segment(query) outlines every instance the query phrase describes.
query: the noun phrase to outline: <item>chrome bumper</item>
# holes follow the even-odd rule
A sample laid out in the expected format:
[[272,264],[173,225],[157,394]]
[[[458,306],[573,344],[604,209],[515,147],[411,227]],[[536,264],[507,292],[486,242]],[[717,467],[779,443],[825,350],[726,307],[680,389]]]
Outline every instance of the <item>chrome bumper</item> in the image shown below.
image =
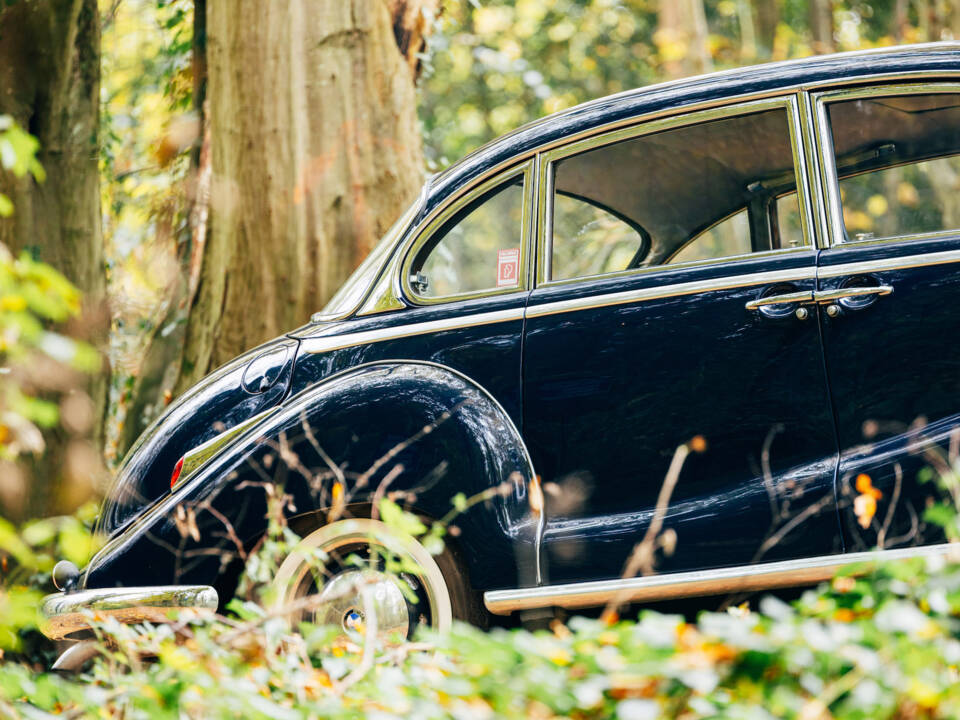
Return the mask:
[[58,593],[46,596],[42,603],[41,610],[45,620],[41,628],[46,636],[52,639],[71,639],[71,635],[89,629],[90,618],[111,618],[126,625],[143,622],[164,623],[169,622],[171,611],[189,609],[213,611],[218,607],[218,594],[213,587],[202,585],[92,589],[67,593]]

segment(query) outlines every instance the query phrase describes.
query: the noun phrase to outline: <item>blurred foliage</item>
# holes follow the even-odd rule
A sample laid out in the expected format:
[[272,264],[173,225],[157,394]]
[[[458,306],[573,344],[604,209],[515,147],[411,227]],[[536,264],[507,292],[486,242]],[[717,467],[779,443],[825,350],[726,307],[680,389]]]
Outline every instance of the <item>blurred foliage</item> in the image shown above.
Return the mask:
[[[13,463],[24,456],[39,455],[44,449],[43,429],[55,427],[61,421],[60,401],[70,405],[62,378],[73,373],[91,373],[100,369],[100,357],[94,348],[54,329],[79,315],[81,307],[80,292],[56,270],[24,253],[16,257],[0,243],[0,510],[15,512],[24,506],[27,493],[24,478]],[[40,183],[45,174],[36,157],[39,142],[5,116],[0,116],[0,166],[20,177],[30,174]],[[8,197],[0,194],[0,215],[8,216],[17,211]]]
[[118,461],[116,445],[126,410],[127,393],[137,372],[148,336],[167,313],[189,235],[190,152],[199,141],[200,122],[193,109],[193,78],[192,61],[193,5],[191,0],[129,0],[111,3],[103,9],[102,28],[101,182],[104,236],[113,318],[111,338],[112,383],[110,420],[107,431],[107,461]]
[[[45,172],[36,157],[39,144],[35,138],[18,126],[11,116],[0,114],[0,166],[4,170],[11,171],[18,179],[30,173],[39,183],[45,179]],[[14,209],[11,198],[0,192],[0,218],[9,217],[13,214]]]
[[[478,146],[529,121],[585,101],[666,79],[666,62],[691,50],[684,40],[658,30],[659,0],[447,0],[440,21],[440,31],[433,36],[421,86],[420,107],[428,162],[432,170],[444,167]],[[769,60],[781,60],[813,54],[807,0],[703,0],[709,33],[706,42],[713,69],[724,69]],[[906,15],[898,17],[896,0],[842,0],[832,3],[836,50],[849,50],[900,43],[953,38],[952,28],[960,27],[960,7],[947,0],[905,3]],[[766,6],[777,19],[769,49],[757,37],[760,6]]]
[[73,515],[32,520],[17,527],[0,516],[0,619],[0,658],[4,651],[27,652],[33,660],[50,660],[50,644],[42,638],[37,630],[38,608],[44,593],[54,591],[50,574],[56,562],[64,558],[82,567],[88,562],[97,546],[92,530],[97,511],[97,503],[87,503]]
[[[98,656],[85,674],[71,678],[36,672],[13,662],[0,666],[0,707],[15,717],[40,717],[40,712],[113,718],[304,718],[308,717],[603,718],[857,718],[956,717],[960,710],[958,623],[960,619],[960,566],[915,560],[879,567],[860,579],[844,574],[790,605],[769,596],[754,613],[742,605],[724,613],[703,613],[694,624],[675,616],[644,612],[637,621],[604,622],[580,617],[552,625],[552,631],[496,630],[486,633],[458,624],[445,638],[424,632],[413,645],[378,647],[374,662],[362,663],[364,638],[337,637],[335,629],[301,625],[301,635],[292,635],[283,620],[251,603],[238,604],[239,617],[209,620],[181,614],[179,635],[169,626],[122,627],[112,622],[96,622]],[[2,622],[9,627],[16,619],[5,612]]]

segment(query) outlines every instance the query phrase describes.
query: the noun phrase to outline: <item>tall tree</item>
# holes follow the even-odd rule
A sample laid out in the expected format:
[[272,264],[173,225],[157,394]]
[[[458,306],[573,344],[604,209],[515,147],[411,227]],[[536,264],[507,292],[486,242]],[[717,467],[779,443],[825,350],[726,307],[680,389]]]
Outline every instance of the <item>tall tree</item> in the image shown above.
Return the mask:
[[[96,0],[18,0],[0,10],[0,114],[9,114],[40,141],[38,159],[47,172],[43,184],[28,175],[18,180],[8,173],[0,174],[0,190],[13,199],[14,215],[0,222],[0,241],[16,253],[25,249],[62,272],[84,293],[92,307],[103,307],[106,283],[100,225],[100,203],[98,166],[99,72],[99,18]],[[63,432],[47,438],[47,450],[35,474],[35,512],[52,509],[45,499],[58,496],[49,487],[63,473],[79,475],[75,462],[81,452]],[[106,401],[106,379],[100,376],[92,389],[94,433],[100,440],[99,424]],[[89,456],[80,464],[89,464]]]
[[707,72],[712,66],[707,40],[709,34],[703,0],[661,0],[659,5],[658,26],[654,39],[662,58],[664,74],[668,77],[679,77]]
[[834,50],[833,27],[833,0],[809,0],[808,12],[813,48],[817,53],[828,53]]
[[776,37],[776,32],[780,19],[780,9],[778,0],[756,0],[753,4],[755,9],[758,53],[761,58],[766,59],[771,58]]
[[205,240],[196,293],[191,302],[177,390],[181,390],[240,352],[301,323],[322,306],[415,195],[423,180],[422,150],[415,110],[414,66],[424,29],[425,2],[369,0],[240,0],[235,3],[209,3],[207,10],[208,93],[212,174],[209,232]]

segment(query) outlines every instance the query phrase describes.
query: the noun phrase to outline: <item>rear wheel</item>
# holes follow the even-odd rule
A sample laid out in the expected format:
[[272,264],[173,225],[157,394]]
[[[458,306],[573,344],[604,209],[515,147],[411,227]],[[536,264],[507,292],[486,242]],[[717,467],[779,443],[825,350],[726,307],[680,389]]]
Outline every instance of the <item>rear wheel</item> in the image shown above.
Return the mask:
[[304,621],[340,627],[346,635],[360,631],[375,621],[378,636],[385,640],[396,638],[408,639],[419,627],[429,627],[442,631],[448,630],[454,618],[477,622],[472,594],[450,551],[434,557],[416,539],[377,520],[366,518],[354,518],[337,521],[309,532],[282,563],[273,582],[277,607],[290,608],[289,616],[292,622]]

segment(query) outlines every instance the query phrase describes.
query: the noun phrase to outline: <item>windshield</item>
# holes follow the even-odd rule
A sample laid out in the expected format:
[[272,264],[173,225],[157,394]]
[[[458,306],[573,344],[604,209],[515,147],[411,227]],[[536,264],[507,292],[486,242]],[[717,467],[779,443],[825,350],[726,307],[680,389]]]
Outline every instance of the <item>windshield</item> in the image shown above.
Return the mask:
[[312,316],[310,321],[319,322],[327,319],[341,317],[355,310],[361,303],[368,289],[372,286],[385,262],[389,259],[396,244],[420,207],[422,199],[422,194],[403,214],[385,234],[375,247],[335,294],[323,309]]

